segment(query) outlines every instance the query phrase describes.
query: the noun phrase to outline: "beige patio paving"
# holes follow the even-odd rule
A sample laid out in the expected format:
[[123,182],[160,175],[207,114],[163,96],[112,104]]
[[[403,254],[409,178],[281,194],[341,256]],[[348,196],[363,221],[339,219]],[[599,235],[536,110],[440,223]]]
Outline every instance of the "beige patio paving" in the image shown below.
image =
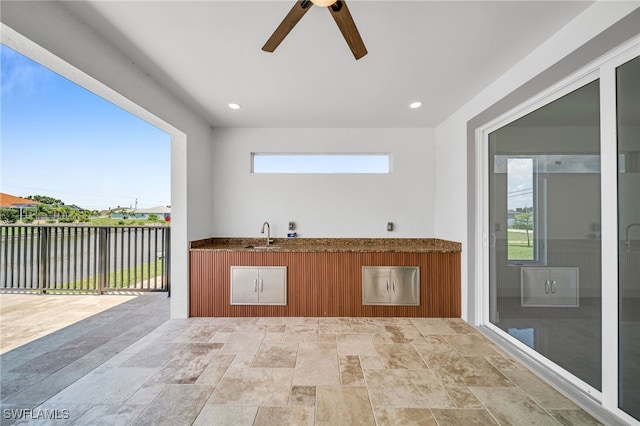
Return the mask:
[[[143,424],[192,425],[390,425],[403,424],[442,425],[492,424],[581,425],[599,424],[594,418],[528,371],[460,319],[394,318],[211,318],[169,319],[167,295],[150,294],[134,297],[86,319],[4,353],[0,358],[2,373],[2,412],[13,414],[2,418],[2,424],[65,424],[84,425]],[[48,420],[24,418],[28,408],[33,413],[58,414],[60,418]]]

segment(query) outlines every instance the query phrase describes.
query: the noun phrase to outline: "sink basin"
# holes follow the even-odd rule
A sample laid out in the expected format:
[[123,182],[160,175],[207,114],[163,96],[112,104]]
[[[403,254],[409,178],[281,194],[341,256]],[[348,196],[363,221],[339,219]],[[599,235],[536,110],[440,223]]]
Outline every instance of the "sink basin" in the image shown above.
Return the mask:
[[271,246],[273,245],[267,246],[256,246],[250,245],[245,247],[245,248],[250,249],[261,250],[278,249],[281,247],[279,246]]

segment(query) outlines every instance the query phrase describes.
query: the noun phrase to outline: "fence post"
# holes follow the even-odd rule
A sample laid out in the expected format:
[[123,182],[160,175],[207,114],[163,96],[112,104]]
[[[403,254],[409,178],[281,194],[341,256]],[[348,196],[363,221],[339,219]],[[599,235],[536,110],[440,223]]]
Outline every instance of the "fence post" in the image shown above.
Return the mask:
[[171,297],[171,234],[171,227],[167,226],[164,230],[165,240],[165,250],[163,262],[163,268],[164,272],[163,281],[164,286],[167,292],[167,297]]
[[107,286],[108,274],[108,254],[109,246],[108,242],[109,238],[109,228],[105,227],[98,228],[98,294],[101,295],[103,294],[104,290]]
[[49,281],[49,273],[50,261],[49,257],[50,253],[49,247],[50,235],[50,228],[46,226],[38,226],[40,236],[39,241],[38,281],[39,291],[40,295],[46,293],[46,286]]

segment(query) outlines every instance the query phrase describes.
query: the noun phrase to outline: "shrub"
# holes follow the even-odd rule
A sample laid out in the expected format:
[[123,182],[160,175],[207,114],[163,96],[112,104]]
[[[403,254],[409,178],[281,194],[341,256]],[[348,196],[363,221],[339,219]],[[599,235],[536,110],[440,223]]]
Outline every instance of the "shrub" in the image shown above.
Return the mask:
[[17,221],[18,217],[18,213],[16,210],[12,209],[0,209],[0,219],[2,222],[9,223],[14,223]]
[[71,218],[67,218],[69,217],[65,218],[60,218],[59,221],[61,223],[72,223],[75,221]]
[[56,220],[52,219],[48,219],[47,221],[46,219],[46,223],[51,224],[56,223]]
[[119,225],[125,225],[125,221],[124,220],[120,220],[116,223]]
[[34,222],[34,218],[32,217],[24,217],[22,220],[22,222],[26,224],[30,224]]
[[154,221],[152,222],[158,221],[158,216],[155,214],[151,214],[148,216],[148,220],[150,221]]

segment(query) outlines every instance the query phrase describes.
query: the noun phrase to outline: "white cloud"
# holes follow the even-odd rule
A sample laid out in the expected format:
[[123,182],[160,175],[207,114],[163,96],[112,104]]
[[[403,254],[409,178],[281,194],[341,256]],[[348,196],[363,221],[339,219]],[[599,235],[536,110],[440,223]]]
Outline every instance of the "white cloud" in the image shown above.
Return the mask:
[[6,46],[0,44],[0,94],[5,100],[10,99],[13,94],[18,93],[22,96],[28,96],[36,92],[41,82],[48,80],[48,71],[40,65],[21,55]]

